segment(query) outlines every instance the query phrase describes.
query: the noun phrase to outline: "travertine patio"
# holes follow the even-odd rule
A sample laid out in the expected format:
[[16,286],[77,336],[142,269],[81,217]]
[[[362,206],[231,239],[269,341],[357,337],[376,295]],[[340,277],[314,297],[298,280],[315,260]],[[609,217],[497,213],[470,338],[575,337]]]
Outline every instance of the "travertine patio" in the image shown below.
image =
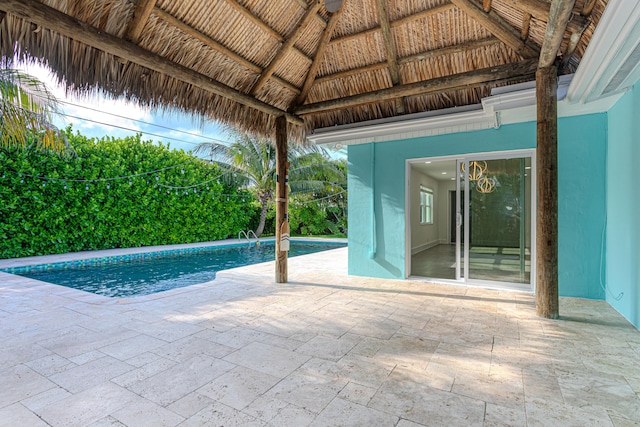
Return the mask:
[[223,272],[213,282],[137,298],[113,299],[0,273],[0,424],[4,426],[297,426],[521,426],[640,425],[640,333],[603,301],[561,299],[562,321],[549,321],[535,317],[534,298],[529,294],[346,276],[346,248],[290,259],[290,284],[274,284],[272,262]]

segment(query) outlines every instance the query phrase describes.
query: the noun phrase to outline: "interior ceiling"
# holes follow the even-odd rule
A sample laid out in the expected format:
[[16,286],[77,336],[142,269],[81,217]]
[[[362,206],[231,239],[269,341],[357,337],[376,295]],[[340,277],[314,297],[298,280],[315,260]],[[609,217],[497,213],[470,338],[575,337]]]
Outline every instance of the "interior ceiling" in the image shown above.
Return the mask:
[[606,0],[465,0],[344,0],[338,11],[331,13],[319,0],[1,0],[0,50],[5,58],[35,59],[47,63],[70,91],[85,93],[98,90],[116,97],[126,97],[146,106],[175,108],[220,121],[263,136],[272,136],[276,116],[287,117],[290,137],[301,142],[308,130],[479,103],[493,88],[533,80],[537,67],[555,63],[562,75],[576,70],[606,4]]
[[[438,181],[447,181],[456,177],[456,159],[452,160],[433,160],[417,161],[411,164],[411,168]],[[480,162],[486,162],[488,167],[487,174],[491,175],[499,173],[520,174],[520,159],[502,158],[483,161]],[[525,164],[524,174],[528,174],[527,170],[531,169],[531,157],[524,158]]]
[[446,160],[444,161],[432,161],[428,163],[424,162],[411,163],[411,168],[438,181],[446,181],[456,177],[456,160]]

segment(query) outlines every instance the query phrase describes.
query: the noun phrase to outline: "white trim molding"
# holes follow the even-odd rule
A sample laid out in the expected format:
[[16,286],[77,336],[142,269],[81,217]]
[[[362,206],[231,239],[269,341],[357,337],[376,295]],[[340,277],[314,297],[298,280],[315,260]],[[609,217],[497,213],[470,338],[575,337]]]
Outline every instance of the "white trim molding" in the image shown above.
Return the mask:
[[495,115],[487,115],[478,104],[465,108],[456,108],[441,110],[436,112],[420,113],[384,120],[365,122],[357,126],[349,125],[326,128],[316,130],[307,135],[307,139],[316,144],[341,144],[346,145],[388,141],[399,139],[406,139],[424,136],[430,136],[442,133],[450,133],[491,128],[499,128],[498,123]]
[[583,104],[613,94],[621,94],[630,89],[640,79],[640,2],[636,0],[609,0],[609,1],[582,59],[567,94],[567,98],[570,103],[579,103]]

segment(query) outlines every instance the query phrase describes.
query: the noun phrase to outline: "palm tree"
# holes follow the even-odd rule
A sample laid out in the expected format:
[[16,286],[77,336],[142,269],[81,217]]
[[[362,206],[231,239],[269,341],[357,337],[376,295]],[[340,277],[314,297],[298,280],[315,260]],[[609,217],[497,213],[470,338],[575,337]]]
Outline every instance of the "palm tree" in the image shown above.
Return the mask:
[[57,110],[58,104],[56,99],[43,82],[19,70],[8,67],[5,61],[0,66],[0,147],[9,148],[35,146],[40,149],[56,151],[64,151],[67,146],[65,135],[53,126],[51,122],[51,114]]
[[[276,181],[275,172],[276,165],[275,156],[275,148],[270,141],[234,131],[230,131],[233,141],[228,145],[217,143],[201,143],[194,149],[194,153],[210,156],[223,170],[227,170],[232,173],[224,175],[229,180],[238,185],[252,189],[261,205],[261,211],[259,225],[255,232],[257,236],[261,235],[264,229],[267,211],[274,198]],[[344,172],[327,158],[323,150],[316,146],[310,147],[295,146],[289,149],[289,184],[291,193],[323,190],[345,182],[346,178]]]

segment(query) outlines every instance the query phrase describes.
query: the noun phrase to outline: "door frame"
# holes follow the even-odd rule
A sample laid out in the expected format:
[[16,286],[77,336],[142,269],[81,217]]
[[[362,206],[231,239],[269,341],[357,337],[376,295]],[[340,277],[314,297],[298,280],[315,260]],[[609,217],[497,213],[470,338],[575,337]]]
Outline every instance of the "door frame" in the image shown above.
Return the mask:
[[[529,292],[535,292],[536,284],[536,254],[537,194],[536,149],[524,149],[522,150],[509,150],[490,152],[467,153],[457,155],[437,156],[407,159],[405,163],[405,279],[419,280],[442,283],[489,288],[515,290]],[[457,164],[472,160],[493,160],[507,158],[531,158],[531,167],[530,171],[531,177],[530,204],[531,228],[530,232],[531,240],[531,263],[530,284],[473,279],[469,279],[467,273],[459,280],[414,276],[410,275],[411,269],[411,169],[413,164],[422,163],[426,161],[456,161]],[[460,180],[460,170],[458,167],[456,177],[457,187],[456,196],[459,202]],[[456,249],[456,262],[459,266],[459,260],[463,255],[461,250]],[[453,217],[449,214],[447,221]],[[469,228],[465,226],[465,234]],[[464,240],[468,242],[468,236]],[[467,205],[469,200],[465,200]]]

